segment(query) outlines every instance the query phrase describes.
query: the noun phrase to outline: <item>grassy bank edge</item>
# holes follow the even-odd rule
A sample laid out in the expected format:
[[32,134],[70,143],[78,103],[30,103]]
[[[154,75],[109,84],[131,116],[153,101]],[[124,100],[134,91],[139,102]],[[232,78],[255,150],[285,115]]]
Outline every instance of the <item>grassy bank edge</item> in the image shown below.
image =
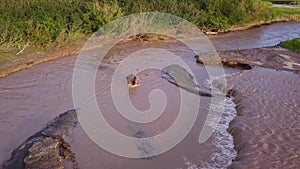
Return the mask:
[[298,53],[300,53],[300,38],[295,38],[297,39],[288,40],[280,43],[279,46],[283,47],[291,51]]

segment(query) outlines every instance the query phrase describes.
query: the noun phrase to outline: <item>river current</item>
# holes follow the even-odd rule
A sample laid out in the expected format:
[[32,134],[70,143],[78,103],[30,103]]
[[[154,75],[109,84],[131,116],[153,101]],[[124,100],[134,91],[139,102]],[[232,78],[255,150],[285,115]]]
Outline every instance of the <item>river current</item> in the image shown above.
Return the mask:
[[[41,129],[52,119],[61,113],[74,108],[72,100],[72,77],[74,67],[77,57],[73,56],[41,64],[29,69],[18,72],[0,80],[0,134],[1,138],[0,149],[0,163],[10,158],[10,153],[28,137]],[[232,146],[232,137],[225,132],[229,122],[234,118],[236,113],[233,102],[229,99],[226,100],[226,109],[220,124],[212,124],[217,130],[208,141],[202,144],[196,142],[207,116],[210,98],[201,97],[200,107],[196,121],[188,136],[177,146],[165,154],[149,159],[127,159],[110,154],[99,147],[85,134],[80,125],[74,129],[71,142],[72,147],[81,168],[98,168],[102,166],[106,168],[160,168],[164,165],[164,168],[225,168],[234,157],[235,153]],[[155,135],[167,129],[174,121],[177,115],[178,95],[178,88],[162,78],[159,70],[148,70],[138,73],[142,85],[130,94],[131,102],[139,109],[144,110],[149,107],[148,96],[150,91],[157,88],[161,89],[168,94],[170,104],[166,108],[163,116],[153,123],[142,125],[128,122],[119,115],[113,105],[110,94],[110,84],[112,75],[118,63],[130,53],[146,48],[163,48],[169,50],[183,58],[195,74],[196,81],[205,90],[209,90],[209,80],[205,67],[195,63],[193,52],[173,40],[158,42],[134,42],[118,46],[112,53],[112,62],[99,69],[96,79],[96,90],[98,102],[105,109],[104,116],[115,129],[132,137],[141,130],[150,135]],[[300,23],[277,23],[251,29],[246,31],[227,33],[209,37],[217,50],[227,50],[244,49],[273,46],[284,40],[300,37]],[[225,72],[228,76],[243,71],[239,69],[225,68]]]

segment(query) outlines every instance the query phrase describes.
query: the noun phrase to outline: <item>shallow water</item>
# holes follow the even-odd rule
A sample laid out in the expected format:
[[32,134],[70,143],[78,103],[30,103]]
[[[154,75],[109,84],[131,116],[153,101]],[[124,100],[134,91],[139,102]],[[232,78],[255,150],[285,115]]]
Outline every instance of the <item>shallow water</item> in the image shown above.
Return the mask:
[[236,148],[239,153],[235,161],[233,161],[232,168],[263,168],[299,168],[300,164],[300,96],[299,98],[300,90],[299,84],[300,78],[299,74],[285,71],[277,71],[273,69],[257,67],[249,71],[245,71],[242,76],[238,76],[232,77],[229,81],[230,86],[234,86],[234,90],[238,91],[235,97],[235,101],[237,104],[237,108],[239,115],[233,122],[228,130],[236,138],[235,143]]
[[[185,139],[169,151],[163,154],[149,158],[137,159],[132,159],[116,156],[102,149],[89,138],[80,126],[74,129],[71,145],[79,163],[79,167],[84,168],[96,168],[103,165],[103,168],[143,168],[147,169],[154,168],[189,168],[186,162],[187,159],[197,164],[198,168],[209,166],[217,166],[220,168],[224,168],[229,165],[235,154],[232,143],[229,139],[223,141],[228,145],[232,145],[227,147],[226,152],[222,152],[217,140],[227,139],[228,135],[224,135],[224,133],[214,134],[208,141],[203,144],[198,143],[199,135],[206,119],[211,99],[210,97],[200,97],[200,107],[195,124]],[[180,98],[179,88],[161,77],[161,70],[153,69],[147,69],[139,72],[137,75],[140,81],[140,86],[129,92],[129,96],[134,106],[140,110],[147,110],[150,106],[148,98],[151,90],[156,89],[161,89],[167,97],[167,105],[161,117],[151,123],[143,124],[133,123],[123,118],[116,109],[113,103],[111,95],[111,81],[113,69],[118,65],[111,66],[106,65],[105,70],[103,67],[97,72],[96,89],[98,103],[104,116],[111,126],[119,132],[131,137],[139,137],[139,135],[149,137],[162,133],[170,127],[178,115],[180,106]],[[172,51],[182,58],[193,72],[198,83],[201,87],[201,89],[209,92],[208,84],[208,75],[204,67],[194,62],[193,53],[189,49],[179,45],[176,41],[170,41],[167,43],[148,43],[149,48],[158,46]],[[115,48],[117,52],[124,48],[131,50],[127,53],[132,53],[146,47],[135,45],[134,49],[129,43]],[[126,58],[126,53],[113,54],[115,59],[122,62],[122,58]],[[141,57],[150,57],[154,54],[145,50],[144,52],[137,54]],[[240,69],[226,68],[226,73],[236,73],[241,71]],[[158,64],[161,60],[152,59],[152,64]],[[228,110],[227,117],[232,111]],[[223,131],[226,131],[226,127],[223,126]],[[227,125],[231,121],[227,119]],[[140,64],[146,64],[141,61]],[[166,55],[161,57],[167,57]]]
[[[1,135],[5,136],[4,140],[1,145],[2,159],[7,159],[12,150],[34,132],[38,131],[41,128],[51,119],[58,115],[59,113],[72,108],[71,80],[76,57],[71,57],[39,65],[31,69],[19,72],[1,80],[1,99],[5,100],[6,104],[11,106],[5,106],[1,115]],[[106,60],[111,63],[99,67],[96,80],[96,91],[98,102],[106,119],[115,129],[124,134],[133,137],[140,133],[150,136],[156,135],[164,131],[173,123],[177,116],[180,102],[179,88],[162,78],[160,70],[152,69],[142,71],[137,74],[139,78],[141,85],[130,94],[130,99],[137,109],[143,110],[148,109],[149,105],[148,99],[149,93],[152,89],[162,89],[168,97],[168,104],[162,116],[153,122],[145,125],[130,122],[122,117],[115,108],[111,99],[110,86],[112,75],[119,62],[129,54],[144,48],[144,46],[165,48],[173,52],[182,57],[193,71],[195,75],[196,80],[202,89],[209,91],[207,84],[208,76],[204,67],[195,63],[192,52],[188,48],[180,46],[176,41],[169,41],[156,43],[150,42],[145,43],[137,42],[133,42],[133,44],[125,44],[113,50],[113,59]],[[201,129],[204,124],[208,111],[210,101],[210,97],[202,97],[200,104],[200,108],[195,125],[191,130],[187,137],[177,146],[165,154],[149,159],[130,159],[118,157],[103,150],[88,138],[80,126],[74,129],[72,137],[71,145],[81,168],[96,168],[100,165],[104,167],[121,168],[151,168],[164,166],[168,168],[186,168],[185,159],[186,158],[200,164],[210,160],[217,147],[211,144],[210,140],[214,140],[214,135],[209,141],[204,144],[199,144],[198,139]],[[230,73],[240,72],[240,69],[227,68],[225,72]],[[144,55],[151,55],[151,53],[141,53]],[[125,52],[119,52],[125,49],[129,49]],[[8,85],[14,81],[15,85]],[[159,59],[153,62],[160,62]]]
[[[48,123],[53,118],[61,113],[73,108],[72,95],[72,75],[76,57],[69,57],[41,64],[34,67],[11,75],[0,80],[0,134],[1,138],[0,151],[0,163],[8,159],[12,151],[31,135],[38,131]],[[110,123],[118,130],[131,136],[142,130],[146,131],[148,136],[154,135],[164,130],[173,122],[176,115],[177,92],[178,88],[161,78],[158,70],[148,70],[137,74],[141,79],[142,85],[134,93],[130,95],[131,100],[136,107],[141,110],[146,109],[149,105],[147,98],[150,89],[155,88],[161,88],[171,95],[170,100],[172,106],[167,107],[166,114],[157,121],[151,124],[144,126],[129,123],[123,120],[121,116],[116,114],[109,100],[109,89],[108,85],[113,71],[117,64],[125,55],[148,46],[153,47],[164,47],[183,57],[195,74],[196,80],[202,88],[208,90],[207,83],[207,74],[205,69],[194,62],[193,54],[189,49],[179,46],[173,41],[168,41],[164,42],[134,42],[130,44],[125,44],[119,49],[115,49],[115,56],[110,59],[110,63],[99,68],[97,80],[106,83],[97,87],[98,101],[100,104],[104,104],[107,111],[104,115]],[[204,144],[199,144],[197,141],[198,137],[207,115],[207,106],[210,98],[201,98],[200,108],[196,124],[192,129],[189,135],[177,146],[169,152],[153,159],[142,160],[126,159],[120,158],[106,152],[94,144],[86,135],[80,127],[75,129],[71,143],[80,165],[86,168],[103,166],[105,168],[126,168],[127,165],[131,168],[155,168],[151,165],[160,166],[167,166],[164,168],[188,168],[187,163],[192,163],[200,168],[204,161],[210,161],[212,155],[217,148],[212,144],[214,136]],[[260,47],[264,46],[275,45],[280,41],[300,36],[299,24],[289,23],[279,23],[272,25],[265,26],[242,32],[232,33],[215,36],[210,38],[219,50],[228,49]],[[233,73],[242,71],[232,68],[226,68],[226,73]]]
[[65,111],[73,108],[71,88],[71,84],[73,68],[74,63],[76,59],[75,57],[69,57],[36,66],[34,68],[25,70],[11,75],[5,78],[0,79],[0,134],[1,138],[0,151],[0,159],[1,163],[5,160],[9,158],[11,152],[27,138],[44,127],[51,119]]

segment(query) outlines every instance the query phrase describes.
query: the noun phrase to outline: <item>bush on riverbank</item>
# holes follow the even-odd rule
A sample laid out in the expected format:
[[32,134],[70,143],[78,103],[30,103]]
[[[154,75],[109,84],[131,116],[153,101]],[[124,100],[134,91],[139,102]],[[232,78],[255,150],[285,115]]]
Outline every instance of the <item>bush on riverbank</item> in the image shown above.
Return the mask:
[[21,49],[28,43],[32,46],[45,48],[60,44],[76,43],[79,39],[96,31],[100,27],[113,20],[129,14],[141,12],[154,11],[169,13],[186,19],[203,29],[214,30],[227,29],[234,25],[240,25],[255,22],[259,22],[272,19],[287,11],[277,11],[277,14],[267,5],[260,0],[242,0],[238,1],[234,0],[166,0],[154,0],[150,1],[146,0],[51,0],[3,0],[0,4],[0,52],[7,51],[18,48]]
[[300,38],[295,38],[297,39],[289,40],[285,41],[280,43],[280,47],[281,46],[295,52],[300,53]]

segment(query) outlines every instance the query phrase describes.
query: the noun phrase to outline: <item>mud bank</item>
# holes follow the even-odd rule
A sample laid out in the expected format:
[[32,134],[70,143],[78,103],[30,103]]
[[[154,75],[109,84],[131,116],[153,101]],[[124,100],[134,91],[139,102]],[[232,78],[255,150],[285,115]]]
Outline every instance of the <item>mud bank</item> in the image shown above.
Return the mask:
[[222,58],[223,62],[232,63],[234,64],[228,66],[243,65],[247,68],[247,65],[254,66],[258,66],[275,69],[276,70],[284,70],[291,71],[295,73],[300,73],[300,58],[299,54],[295,53],[279,47],[271,47],[267,48],[247,49],[240,50],[228,51],[219,52],[220,57]]

